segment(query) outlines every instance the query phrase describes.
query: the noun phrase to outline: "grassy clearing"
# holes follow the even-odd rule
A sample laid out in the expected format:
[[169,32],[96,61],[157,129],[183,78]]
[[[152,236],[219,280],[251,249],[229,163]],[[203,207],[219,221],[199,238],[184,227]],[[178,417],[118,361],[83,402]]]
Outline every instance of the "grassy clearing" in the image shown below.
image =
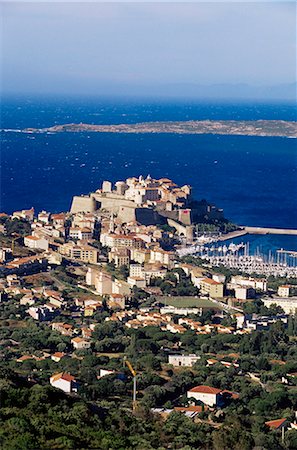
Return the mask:
[[207,309],[222,309],[218,304],[213,302],[212,300],[193,297],[183,296],[185,297],[177,297],[159,296],[161,297],[157,297],[157,300],[167,305],[170,305],[176,307],[188,308],[195,307]]

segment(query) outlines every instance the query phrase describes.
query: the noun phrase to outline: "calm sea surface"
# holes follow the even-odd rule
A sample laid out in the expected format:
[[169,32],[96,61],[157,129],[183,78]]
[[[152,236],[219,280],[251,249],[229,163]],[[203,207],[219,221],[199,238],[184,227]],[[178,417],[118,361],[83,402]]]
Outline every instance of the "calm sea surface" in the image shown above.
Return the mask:
[[[192,185],[197,199],[204,198],[224,208],[226,217],[239,224],[259,226],[297,228],[297,175],[297,152],[295,139],[263,137],[157,134],[70,133],[30,135],[18,133],[1,133],[1,211],[11,212],[17,209],[34,207],[38,210],[44,209],[55,212],[69,209],[72,195],[86,193],[97,189],[105,179],[113,181],[141,174],[156,177],[166,176],[181,184],[188,183]],[[44,127],[62,123],[81,122],[101,124],[124,123],[165,120],[188,120],[219,119],[252,120],[263,119],[296,120],[296,110],[293,104],[213,104],[184,102],[170,103],[77,99],[73,100],[65,99],[5,99],[2,106],[1,128]],[[297,249],[297,237],[282,237],[283,248]]]

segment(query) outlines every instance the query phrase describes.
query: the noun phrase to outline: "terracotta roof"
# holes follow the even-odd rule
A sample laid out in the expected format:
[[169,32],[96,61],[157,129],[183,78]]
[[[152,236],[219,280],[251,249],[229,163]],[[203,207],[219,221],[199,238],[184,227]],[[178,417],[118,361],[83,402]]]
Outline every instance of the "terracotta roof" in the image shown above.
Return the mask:
[[34,359],[34,357],[32,356],[26,355],[24,355],[17,359],[17,362],[22,362],[27,360]]
[[66,355],[64,354],[66,353],[60,352],[56,352],[51,356],[54,357],[61,358]]
[[198,386],[197,386],[189,390],[188,392],[193,392],[202,393],[218,395],[220,392],[221,394],[221,390],[213,387],[202,385]]
[[278,419],[265,422],[265,425],[272,429],[278,429],[280,428],[286,423],[287,419],[283,418],[279,419]]
[[89,342],[85,339],[80,337],[76,337],[74,338],[73,339],[72,337],[71,342],[77,342],[75,343],[84,342]]
[[223,283],[220,283],[212,279],[208,278],[204,278],[202,281],[202,282],[213,285],[219,285]]
[[69,382],[74,381],[75,381],[75,378],[71,375],[69,373],[61,372],[62,373],[58,373],[53,375],[52,374],[51,381],[59,381],[57,380],[62,379]]

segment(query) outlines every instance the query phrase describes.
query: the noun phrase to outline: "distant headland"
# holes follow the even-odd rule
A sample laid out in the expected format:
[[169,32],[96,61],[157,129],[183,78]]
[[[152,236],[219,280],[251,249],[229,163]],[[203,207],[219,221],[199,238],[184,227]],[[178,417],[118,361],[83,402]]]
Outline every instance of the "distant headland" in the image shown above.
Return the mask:
[[75,123],[56,125],[45,128],[26,128],[21,130],[11,129],[7,129],[1,130],[7,132],[40,133],[82,132],[117,133],[164,133],[187,134],[205,134],[228,135],[256,136],[297,138],[297,122],[293,121],[273,120],[242,121],[230,120],[221,120],[217,121],[211,120],[205,120],[199,121],[191,120],[189,121],[175,121],[153,122],[147,122],[130,124],[97,125],[95,124]]

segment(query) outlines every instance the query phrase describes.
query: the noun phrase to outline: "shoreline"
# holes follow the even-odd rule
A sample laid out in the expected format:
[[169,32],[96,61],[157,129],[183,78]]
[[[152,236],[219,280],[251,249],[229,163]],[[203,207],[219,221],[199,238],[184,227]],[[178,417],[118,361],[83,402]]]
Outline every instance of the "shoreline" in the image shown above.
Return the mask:
[[246,136],[273,137],[278,137],[297,138],[297,122],[280,120],[270,120],[262,119],[260,120],[199,120],[177,121],[162,121],[140,122],[129,124],[125,123],[104,125],[105,124],[75,123],[61,124],[43,128],[5,129],[1,129],[1,132],[14,132],[32,134],[37,134],[41,133],[52,134],[68,132],[74,133],[83,132],[112,133],[133,133],[137,134],[152,133],[162,134],[162,133],[199,135],[204,134],[223,135]]

